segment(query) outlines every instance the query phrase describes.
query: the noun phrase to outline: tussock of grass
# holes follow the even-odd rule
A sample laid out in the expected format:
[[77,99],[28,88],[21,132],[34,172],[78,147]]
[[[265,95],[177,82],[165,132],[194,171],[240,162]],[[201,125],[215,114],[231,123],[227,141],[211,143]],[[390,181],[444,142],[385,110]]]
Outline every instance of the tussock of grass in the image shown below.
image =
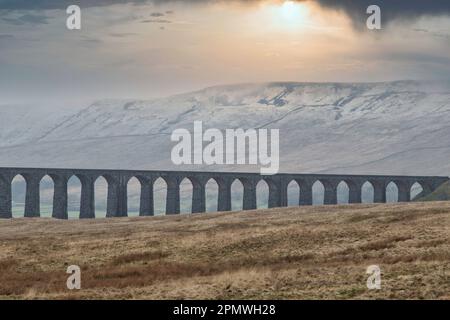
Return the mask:
[[115,264],[125,264],[129,263],[146,261],[153,260],[161,259],[167,257],[169,254],[165,252],[159,251],[152,251],[150,252],[134,253],[122,255],[114,259],[113,262]]

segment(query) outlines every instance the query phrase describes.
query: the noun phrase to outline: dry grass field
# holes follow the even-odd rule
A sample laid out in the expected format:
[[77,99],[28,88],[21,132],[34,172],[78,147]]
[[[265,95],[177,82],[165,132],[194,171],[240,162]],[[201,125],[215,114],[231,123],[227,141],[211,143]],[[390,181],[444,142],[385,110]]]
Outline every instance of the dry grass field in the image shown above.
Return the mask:
[[[89,221],[57,221],[49,219],[19,219],[0,221],[0,299],[41,299],[241,299],[372,299],[450,299],[450,202],[434,202],[384,205],[323,206],[226,213],[187,215],[166,217],[101,219]],[[366,267],[373,264],[379,265],[382,271],[382,290],[368,290],[366,286]],[[82,272],[82,290],[69,291],[66,287],[67,265],[80,265]]]

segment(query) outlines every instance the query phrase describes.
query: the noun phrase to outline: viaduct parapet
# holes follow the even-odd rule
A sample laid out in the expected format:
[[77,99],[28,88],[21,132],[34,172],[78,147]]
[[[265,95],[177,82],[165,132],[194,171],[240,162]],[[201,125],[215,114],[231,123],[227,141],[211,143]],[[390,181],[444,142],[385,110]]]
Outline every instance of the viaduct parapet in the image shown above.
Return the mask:
[[59,219],[68,219],[68,180],[75,175],[81,182],[80,218],[95,218],[95,181],[102,176],[107,182],[108,186],[107,205],[107,217],[124,217],[128,215],[127,194],[128,181],[134,177],[140,182],[141,191],[140,204],[140,216],[154,216],[154,182],[161,177],[167,184],[166,209],[166,214],[180,214],[180,183],[187,178],[193,186],[192,197],[192,213],[201,213],[206,211],[206,183],[212,179],[218,184],[218,211],[230,211],[232,202],[231,187],[235,180],[239,180],[243,186],[243,210],[257,209],[257,184],[262,180],[266,182],[269,188],[269,199],[268,204],[270,208],[287,206],[288,199],[287,192],[289,184],[294,181],[298,184],[300,192],[298,205],[312,205],[313,201],[312,185],[318,181],[324,186],[324,204],[328,205],[337,204],[337,187],[342,181],[347,184],[349,191],[349,203],[361,203],[362,187],[367,181],[374,187],[374,203],[386,203],[386,188],[388,184],[393,183],[398,187],[398,202],[407,202],[411,200],[411,187],[416,183],[420,184],[423,190],[422,195],[427,195],[449,180],[449,177],[427,176],[336,175],[330,174],[296,174],[282,173],[275,175],[267,176],[256,173],[222,172],[154,171],[111,170],[57,169],[31,168],[0,168],[0,218],[12,218],[12,180],[19,175],[23,177],[26,183],[25,210],[24,217],[40,217],[40,181],[47,175],[53,180],[54,186],[53,208],[52,217]]

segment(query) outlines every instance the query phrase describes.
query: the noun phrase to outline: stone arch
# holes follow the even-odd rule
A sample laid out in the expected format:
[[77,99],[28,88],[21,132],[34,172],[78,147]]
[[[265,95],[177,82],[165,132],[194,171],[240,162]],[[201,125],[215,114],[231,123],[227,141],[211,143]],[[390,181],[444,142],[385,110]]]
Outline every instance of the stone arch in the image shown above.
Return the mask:
[[322,205],[324,204],[325,196],[325,187],[322,181],[320,180],[315,180],[312,185],[313,201],[313,205]]
[[386,202],[389,203],[394,203],[399,202],[399,188],[396,181],[390,181],[389,182],[386,186]]
[[139,216],[152,216],[155,214],[154,193],[154,188],[155,176],[148,176],[138,175],[133,177],[138,181],[137,185],[139,198],[137,199],[138,203],[136,206],[138,207],[137,211]]
[[79,177],[75,175],[69,177],[68,182],[67,197],[67,201],[68,219],[78,219],[80,214],[81,192],[82,185]]
[[[76,174],[75,176],[77,177],[81,184],[80,204],[79,217],[81,219],[92,219],[96,217],[95,210],[96,212],[96,200],[95,202],[96,194],[96,183],[98,176],[89,174]],[[104,188],[103,193],[106,193],[107,185],[103,177],[100,181],[100,188]],[[105,212],[104,216],[106,216],[106,208]],[[102,201],[106,203],[106,200]],[[107,204],[102,204],[105,206]]]
[[[287,207],[288,203],[288,184],[285,180],[278,177],[268,176],[263,178],[268,188],[264,188],[265,192],[268,192],[267,199],[267,207],[270,208],[283,207]],[[258,191],[260,199],[262,194],[264,198],[264,191],[260,192]],[[260,184],[256,186],[262,188]]]
[[165,179],[161,177],[159,177],[154,181],[153,185],[153,189],[154,209],[154,214],[157,215],[161,215],[165,214],[166,210],[167,194],[167,190],[168,188],[167,183]]
[[106,217],[123,217],[127,216],[127,180],[123,181],[120,177],[107,173],[97,177],[96,181],[102,178],[106,181]]
[[179,214],[180,212],[181,201],[180,196],[181,183],[186,177],[175,174],[168,174],[161,177],[165,180],[167,188],[166,199],[165,210],[165,214],[168,215]]
[[300,187],[297,181],[293,180],[289,182],[287,186],[287,195],[288,201],[287,205],[290,206],[298,206],[300,203]]
[[233,211],[239,211],[243,209],[244,189],[244,185],[240,179],[234,179],[232,183],[231,184],[231,207]]
[[256,198],[257,191],[256,193],[257,183],[260,181],[251,177],[241,177],[243,178],[238,178],[241,182],[244,188],[243,193],[243,199],[242,210],[252,210],[257,208],[257,196]]
[[117,177],[111,174],[105,174],[95,175],[88,173],[86,174],[77,174],[82,186],[80,210],[80,218],[118,217],[127,216],[127,211],[126,204],[127,200],[126,187],[126,181],[124,186],[122,185],[123,181],[119,181]]
[[[218,186],[218,198],[217,205],[218,211],[232,211],[232,200],[233,202],[232,193],[233,195],[232,186],[234,179],[226,176],[214,176],[214,180],[215,180]],[[240,191],[241,191],[242,184],[240,182],[235,184],[234,189]]]
[[24,217],[25,213],[25,207],[26,187],[27,183],[25,178],[22,174],[18,174],[13,177],[11,181],[12,195],[12,217]]
[[347,204],[349,203],[350,195],[350,188],[348,184],[348,182],[343,180],[344,181],[340,181],[336,188],[337,196],[337,203],[340,204]]
[[[313,205],[313,185],[315,182],[315,180],[303,179],[295,179],[299,187],[299,204],[300,206]],[[319,182],[318,188],[320,189],[321,182],[320,184]]]
[[43,176],[43,175],[37,173],[33,174],[26,173],[21,175],[26,179],[26,187],[25,206],[25,210],[24,217],[40,217],[40,182]]
[[53,208],[54,204],[55,182],[54,177],[49,175],[44,175],[39,182],[39,195],[40,195],[39,199],[40,217],[52,217]]
[[393,181],[397,187],[397,202],[409,202],[411,199],[411,191],[412,185],[411,181],[407,180],[397,180]]
[[362,202],[361,198],[362,194],[362,185],[360,180],[352,179],[346,179],[344,180],[348,188],[348,203],[353,204]]
[[364,203],[373,203],[374,201],[374,187],[371,181],[366,181],[362,184],[361,189],[361,202]]
[[322,178],[324,179],[320,179],[320,181],[324,187],[324,204],[329,205],[333,205],[337,204],[337,186],[339,182],[335,179],[331,178],[326,178],[328,179]]
[[187,178],[191,181],[192,188],[191,195],[192,200],[191,203],[191,213],[202,213],[206,212],[206,185],[208,181],[208,178],[203,176],[192,176]]
[[373,203],[386,203],[386,193],[387,185],[389,181],[388,180],[380,179],[370,179],[370,182],[373,187],[374,191],[374,196]]
[[218,207],[219,195],[219,184],[215,178],[211,178],[206,182],[205,187],[205,196],[206,208],[206,212],[214,212],[219,211]]

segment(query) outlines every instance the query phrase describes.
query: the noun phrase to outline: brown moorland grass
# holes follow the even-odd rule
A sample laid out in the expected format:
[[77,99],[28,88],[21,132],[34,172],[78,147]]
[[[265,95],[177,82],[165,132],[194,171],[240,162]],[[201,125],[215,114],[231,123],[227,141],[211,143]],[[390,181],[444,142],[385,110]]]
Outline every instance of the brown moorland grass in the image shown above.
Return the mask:
[[[5,299],[207,299],[371,299],[450,299],[450,202],[300,207],[240,212],[141,218],[128,218],[63,221],[48,219],[17,219],[0,221],[0,298]],[[366,288],[366,268],[374,263],[382,269],[382,289],[374,291]],[[82,290],[71,291],[66,288],[67,268],[71,264],[80,265],[82,272]]]

